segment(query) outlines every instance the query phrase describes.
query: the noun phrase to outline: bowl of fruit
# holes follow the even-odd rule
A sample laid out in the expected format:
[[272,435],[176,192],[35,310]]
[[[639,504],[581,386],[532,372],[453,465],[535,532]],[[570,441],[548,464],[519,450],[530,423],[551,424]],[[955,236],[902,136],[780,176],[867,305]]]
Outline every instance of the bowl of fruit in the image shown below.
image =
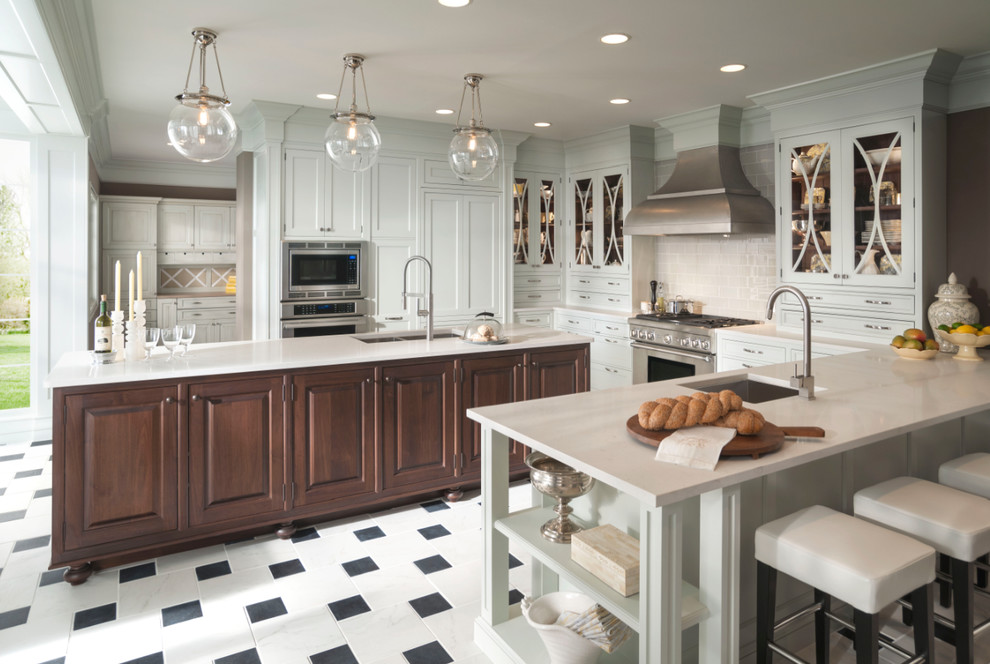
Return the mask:
[[890,344],[895,353],[902,358],[916,360],[928,360],[934,358],[939,352],[939,343],[933,339],[929,339],[923,330],[915,328],[908,328],[903,334],[895,336]]
[[953,356],[956,360],[969,361],[984,361],[977,353],[976,349],[990,345],[990,326],[957,322],[950,325],[940,325],[936,330],[938,335],[944,340],[959,347],[957,354]]

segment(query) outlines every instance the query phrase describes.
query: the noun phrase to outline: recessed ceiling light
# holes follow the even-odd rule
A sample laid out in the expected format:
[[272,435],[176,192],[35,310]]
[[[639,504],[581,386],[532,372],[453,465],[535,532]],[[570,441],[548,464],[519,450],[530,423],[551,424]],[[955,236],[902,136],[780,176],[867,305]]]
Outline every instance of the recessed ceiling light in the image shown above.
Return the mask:
[[437,0],[442,6],[454,8],[463,7],[470,4],[471,0]]
[[331,93],[320,93],[316,95],[316,97],[323,100],[332,100],[336,99],[336,95]]
[[610,100],[610,103],[616,105],[621,105],[626,104],[630,102],[630,100],[625,98],[615,98]]
[[547,122],[535,122],[533,126],[543,128],[547,127],[551,127],[551,123]]
[[728,64],[720,67],[720,71],[727,73],[733,73],[741,71],[746,69],[746,65],[742,64]]
[[440,108],[435,111],[436,114],[441,115],[449,115],[453,114],[454,111],[452,109]]
[[622,33],[613,33],[604,35],[600,39],[601,42],[608,45],[616,45],[625,43],[631,38],[627,35]]

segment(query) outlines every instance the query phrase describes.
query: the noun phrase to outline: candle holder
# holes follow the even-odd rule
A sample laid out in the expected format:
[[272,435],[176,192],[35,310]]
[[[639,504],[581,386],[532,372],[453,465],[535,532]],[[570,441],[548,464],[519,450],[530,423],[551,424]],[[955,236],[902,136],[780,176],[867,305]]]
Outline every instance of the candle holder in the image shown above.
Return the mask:
[[146,300],[135,300],[133,304],[133,320],[127,321],[127,335],[125,347],[125,358],[130,361],[144,360],[145,356],[145,324]]
[[123,361],[125,357],[124,311],[120,310],[113,310],[110,315],[112,322],[112,334],[111,339],[112,353],[116,361]]

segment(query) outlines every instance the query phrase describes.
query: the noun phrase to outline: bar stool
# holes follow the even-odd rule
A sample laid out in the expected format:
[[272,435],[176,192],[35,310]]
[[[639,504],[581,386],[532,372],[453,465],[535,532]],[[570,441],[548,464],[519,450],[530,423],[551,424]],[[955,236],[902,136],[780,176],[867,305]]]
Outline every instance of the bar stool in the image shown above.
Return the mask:
[[[938,479],[941,484],[984,497],[990,499],[990,454],[984,453],[972,453],[944,463],[940,466]],[[977,567],[977,587],[986,588],[988,584],[987,570]],[[979,562],[985,565],[990,561],[986,556],[982,556]],[[944,600],[943,605],[947,606],[948,602]]]
[[[990,501],[954,488],[912,477],[898,477],[857,492],[854,497],[854,511],[857,516],[904,533],[930,545],[949,558],[952,590],[955,599],[954,622],[936,615],[936,636],[956,645],[956,663],[970,664],[974,663],[974,561],[990,551]],[[979,629],[990,625],[988,620]]]
[[[755,532],[755,554],[757,561],[757,664],[769,664],[772,651],[796,662],[802,661],[793,653],[774,642],[774,630],[810,614],[815,613],[815,647],[817,664],[828,662],[829,619],[855,630],[856,664],[875,664],[879,662],[878,647],[883,646],[914,662],[933,662],[932,606],[931,583],[934,578],[935,550],[912,538],[822,506],[812,506],[763,525]],[[879,632],[879,611],[906,595],[910,595],[916,609],[914,633],[915,654],[908,653]],[[814,587],[814,603],[775,623],[776,576],[778,571]],[[853,625],[831,613],[830,602],[833,597],[852,606],[854,613]]]

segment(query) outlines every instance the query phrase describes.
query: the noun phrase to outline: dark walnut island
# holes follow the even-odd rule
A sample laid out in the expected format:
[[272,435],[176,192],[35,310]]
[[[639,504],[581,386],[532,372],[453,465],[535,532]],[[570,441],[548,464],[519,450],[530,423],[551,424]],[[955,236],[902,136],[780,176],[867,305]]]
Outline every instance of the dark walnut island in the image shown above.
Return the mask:
[[[466,418],[466,409],[587,391],[589,382],[589,340],[580,336],[521,325],[507,325],[507,344],[486,346],[466,343],[455,338],[367,343],[351,336],[193,345],[186,356],[166,363],[164,353],[146,361],[93,366],[86,351],[63,355],[46,381],[53,389],[53,493],[51,569],[68,565],[65,580],[81,584],[96,569],[274,530],[283,538],[291,537],[298,526],[445,493],[449,499],[459,498],[461,488],[481,483],[480,425]],[[525,475],[525,449],[517,444],[512,451],[513,472]]]

